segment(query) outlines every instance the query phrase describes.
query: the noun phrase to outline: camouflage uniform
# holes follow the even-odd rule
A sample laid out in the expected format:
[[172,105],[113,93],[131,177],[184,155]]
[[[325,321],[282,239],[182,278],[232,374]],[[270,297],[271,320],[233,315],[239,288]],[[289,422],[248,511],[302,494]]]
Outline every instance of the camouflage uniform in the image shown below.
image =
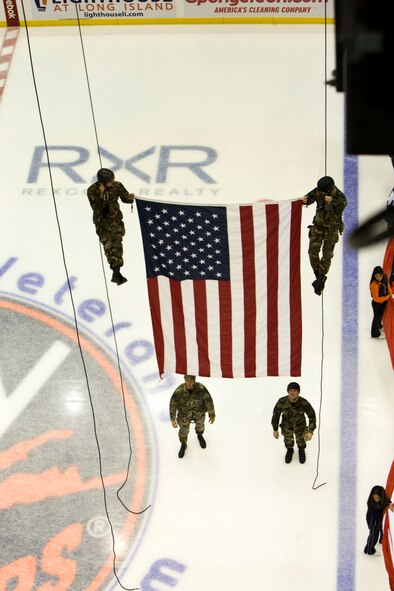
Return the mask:
[[88,198],[93,211],[93,219],[100,241],[103,245],[105,254],[108,262],[111,268],[123,266],[123,251],[122,240],[125,233],[125,229],[123,221],[123,215],[118,202],[119,197],[123,203],[132,203],[133,201],[125,187],[119,182],[113,181],[113,187],[105,187],[102,197],[100,191],[100,183],[96,182],[88,188],[87,193]]
[[[316,418],[315,411],[307,400],[299,396],[296,402],[290,402],[288,395],[279,399],[274,408],[271,423],[274,431],[278,431],[279,426],[281,427],[281,432],[284,438],[285,448],[294,448],[294,435],[295,435],[297,446],[301,449],[305,449],[306,443],[303,436],[308,432],[312,433],[316,427]],[[308,417],[309,421],[308,427],[306,424],[305,413]],[[279,425],[281,414],[282,416],[282,423]]]
[[176,388],[170,400],[169,410],[171,421],[177,420],[179,428],[179,439],[181,443],[186,443],[187,441],[191,421],[195,421],[195,430],[197,434],[203,434],[205,426],[205,416],[208,411],[209,418],[215,418],[215,411],[212,398],[205,386],[199,382],[195,382],[192,390],[187,390],[186,384],[182,384]]
[[[306,195],[307,199],[306,203],[307,207],[316,201],[316,213],[309,231],[309,238],[310,240],[308,252],[312,268],[316,275],[327,275],[330,267],[335,245],[339,239],[339,233],[342,234],[344,227],[342,219],[342,214],[347,204],[346,196],[336,188],[336,194],[332,196],[333,199],[331,203],[326,203],[325,198],[325,193],[315,188]],[[320,259],[320,251],[322,248],[322,256]]]

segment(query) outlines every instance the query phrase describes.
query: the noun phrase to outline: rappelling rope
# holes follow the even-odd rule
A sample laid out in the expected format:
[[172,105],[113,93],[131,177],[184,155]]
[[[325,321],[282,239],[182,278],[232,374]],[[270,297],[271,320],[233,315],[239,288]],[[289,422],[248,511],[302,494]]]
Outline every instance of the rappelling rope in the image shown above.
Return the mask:
[[[118,346],[114,324],[113,315],[108,288],[108,282],[106,277],[102,246],[99,240],[99,246],[101,262],[105,286],[107,300],[110,316],[118,368],[122,395],[125,421],[128,432],[129,450],[130,450],[125,481],[122,484],[117,491],[117,495],[119,500],[125,509],[131,513],[136,514],[140,514],[148,509],[150,505],[141,511],[137,512],[130,510],[124,503],[120,497],[119,494],[127,482],[128,479],[132,455],[131,432],[127,416],[127,412],[121,366]],[[97,127],[94,107],[93,102],[90,82],[85,51],[81,27],[77,5],[75,4],[79,35],[84,66],[85,75],[89,98],[90,107],[100,167],[102,169],[102,159]]]
[[[319,472],[321,448],[321,435],[320,435],[323,400],[324,365],[324,341],[325,337],[324,324],[324,288],[321,293],[321,351],[320,374],[320,391],[318,415],[317,425],[318,439],[318,450],[316,464],[316,474],[311,489],[316,490],[327,483],[324,482],[316,486],[316,482],[319,477]],[[327,174],[327,124],[328,120],[327,97],[327,14],[327,5],[325,2],[324,7],[324,165],[325,177]]]
[[[94,435],[98,454],[100,479],[102,488],[105,513],[109,524],[112,538],[113,560],[113,572],[120,586],[127,591],[136,591],[138,587],[130,588],[123,586],[118,577],[116,571],[116,563],[115,540],[114,529],[109,514],[106,489],[103,472],[102,456],[98,437],[96,416],[86,364],[82,346],[75,305],[65,253],[63,237],[55,194],[50,158],[41,104],[39,96],[31,47],[29,29],[27,22],[24,0],[21,0],[22,9],[26,32],[26,36],[33,83],[37,106],[42,132],[44,144],[53,203],[63,263],[69,291],[73,314],[77,342],[83,368],[92,416]],[[117,346],[116,349],[121,381],[126,423],[129,430],[129,443],[130,441],[130,431],[128,423],[125,402],[118,351]],[[118,494],[126,483],[128,475],[130,462],[129,458],[126,480],[118,490]],[[112,311],[110,310],[112,325],[115,339],[115,332],[113,324]],[[148,507],[142,511],[136,513],[139,514],[145,511]],[[135,513],[126,507],[125,507],[129,512]]]

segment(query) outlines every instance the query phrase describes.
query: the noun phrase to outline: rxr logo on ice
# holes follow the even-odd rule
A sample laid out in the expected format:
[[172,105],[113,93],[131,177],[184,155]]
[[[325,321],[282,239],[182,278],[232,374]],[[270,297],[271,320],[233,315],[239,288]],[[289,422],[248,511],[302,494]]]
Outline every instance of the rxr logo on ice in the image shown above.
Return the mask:
[[[158,184],[163,184],[167,182],[170,170],[175,169],[187,170],[205,184],[215,184],[216,180],[205,170],[217,160],[217,152],[212,147],[197,145],[164,145],[157,148],[153,146],[124,160],[104,148],[100,148],[100,154],[106,161],[106,166],[112,169],[115,173],[123,168],[145,183],[150,184],[154,182]],[[88,149],[80,146],[67,146],[56,145],[48,147],[49,157],[51,168],[60,169],[72,182],[84,184],[96,181],[95,177],[86,179],[81,174],[81,167],[90,160],[91,155]],[[36,146],[33,155],[27,181],[29,183],[37,183],[42,169],[48,170],[47,159],[45,146]],[[99,169],[98,157],[96,164]]]

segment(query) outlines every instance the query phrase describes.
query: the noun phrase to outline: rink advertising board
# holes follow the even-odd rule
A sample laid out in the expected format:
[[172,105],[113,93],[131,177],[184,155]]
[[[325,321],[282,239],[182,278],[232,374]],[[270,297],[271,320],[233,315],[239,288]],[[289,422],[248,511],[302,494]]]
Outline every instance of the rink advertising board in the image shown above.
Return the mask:
[[213,18],[228,17],[250,18],[251,17],[265,17],[279,22],[284,20],[298,18],[324,20],[325,16],[333,18],[333,5],[331,1],[317,0],[185,0],[185,15],[188,17],[209,17]]
[[[75,25],[78,21],[82,24],[178,24],[275,23],[304,23],[317,24],[325,22],[333,23],[333,0],[25,0],[24,4],[28,25]],[[21,0],[2,0],[1,25],[6,26],[19,26],[19,20],[23,24]]]
[[27,15],[28,24],[45,25],[61,24],[59,25],[74,24],[79,21],[83,24],[129,24],[135,20],[140,21],[147,19],[154,19],[159,21],[163,18],[174,18],[176,13],[175,8],[177,0],[119,0],[113,1],[105,0],[101,1],[69,0],[28,0],[28,4],[24,4]]

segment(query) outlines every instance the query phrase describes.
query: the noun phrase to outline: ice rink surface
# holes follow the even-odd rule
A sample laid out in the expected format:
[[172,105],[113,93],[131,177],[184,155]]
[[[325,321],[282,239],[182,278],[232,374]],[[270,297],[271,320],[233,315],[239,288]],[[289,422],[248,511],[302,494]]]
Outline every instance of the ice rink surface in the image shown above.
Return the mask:
[[[57,211],[86,365],[107,494],[106,501],[114,529],[118,576],[124,586],[149,591],[252,590],[387,591],[388,581],[382,558],[362,554],[368,532],[365,519],[367,497],[373,484],[384,484],[393,458],[394,408],[393,373],[385,340],[370,340],[371,308],[368,283],[374,266],[382,264],[385,243],[356,252],[348,249],[345,238],[357,218],[361,221],[384,206],[393,184],[393,170],[388,156],[345,156],[343,95],[327,88],[327,136],[325,145],[325,35],[323,26],[211,26],[83,27],[83,37],[103,166],[116,170],[116,176],[131,193],[165,201],[223,204],[302,197],[326,171],[347,194],[346,231],[337,246],[322,299],[314,294],[308,256],[307,228],[315,208],[303,209],[302,248],[303,355],[301,393],[320,413],[320,440],[317,429],[307,449],[307,463],[285,465],[283,440],[274,440],[270,423],[274,404],[286,391],[289,376],[240,380],[201,379],[214,398],[217,420],[206,428],[207,449],[201,450],[192,430],[185,458],[178,459],[178,438],[168,418],[169,397],[183,376],[169,376],[159,382],[154,354],[141,239],[136,211],[122,205],[126,225],[124,273],[129,282],[120,287],[108,282],[108,293],[122,366],[133,453],[128,481],[120,495],[134,512],[152,504],[141,516],[127,513],[115,496],[124,479],[129,453],[128,434],[119,393],[115,349],[100,254],[86,191],[100,166],[77,26],[29,29],[33,63],[50,159]],[[75,337],[73,317],[31,71],[25,30],[20,30],[0,107],[1,217],[0,303],[1,327],[0,508],[2,512],[0,590],[57,589],[121,589],[112,575],[112,543],[105,512],[89,394]],[[328,28],[327,72],[335,68],[333,28]],[[212,159],[200,175],[184,164],[203,161]],[[319,449],[319,476],[313,491]]]

